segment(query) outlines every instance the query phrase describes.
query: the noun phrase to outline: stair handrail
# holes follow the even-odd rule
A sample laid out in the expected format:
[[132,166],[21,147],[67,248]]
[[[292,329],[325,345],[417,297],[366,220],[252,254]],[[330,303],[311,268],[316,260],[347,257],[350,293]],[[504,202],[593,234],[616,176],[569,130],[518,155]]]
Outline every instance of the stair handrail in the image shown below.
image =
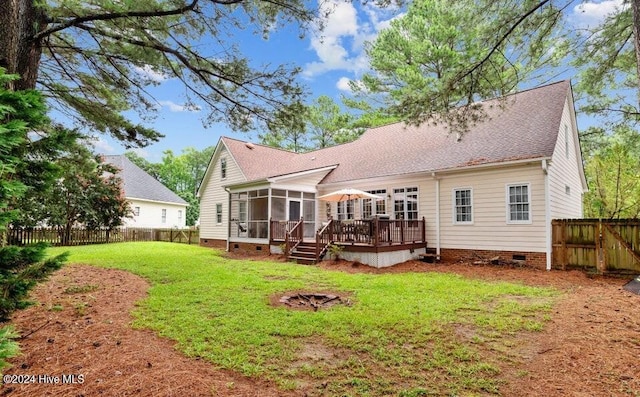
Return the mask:
[[300,219],[290,230],[286,231],[285,238],[285,256],[288,258],[291,251],[297,247],[301,241],[303,242],[304,235],[303,231],[303,227],[299,227],[304,224],[304,219],[301,217]]
[[[333,241],[333,237],[332,228],[333,219],[330,217],[326,225],[316,233],[316,250],[315,254],[316,258],[316,262],[318,262],[323,253],[327,248],[328,245]],[[328,235],[329,237],[325,243],[323,236]],[[329,231],[327,234],[327,229]]]

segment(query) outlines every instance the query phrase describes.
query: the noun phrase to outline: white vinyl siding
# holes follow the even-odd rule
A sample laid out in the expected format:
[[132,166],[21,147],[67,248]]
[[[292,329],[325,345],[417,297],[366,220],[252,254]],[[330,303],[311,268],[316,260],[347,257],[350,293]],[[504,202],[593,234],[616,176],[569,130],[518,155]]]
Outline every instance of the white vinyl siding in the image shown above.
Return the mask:
[[[582,198],[583,200],[583,188],[580,170],[582,159],[579,150],[576,146],[577,134],[569,102],[567,102],[564,109],[555,150],[549,165],[549,188],[550,214],[552,219],[573,218],[581,218],[583,214]],[[566,135],[563,131],[566,125],[567,131]]]
[[[200,237],[204,239],[212,239],[227,240],[228,234],[229,195],[225,190],[223,186],[246,181],[239,168],[221,140],[209,166],[213,168],[207,172],[206,179],[203,183],[203,188],[200,194]],[[218,223],[216,217],[216,204],[222,204],[222,222]],[[222,181],[221,163],[220,158],[226,158],[226,178]]]
[[[186,227],[186,220],[184,216],[179,217],[179,210],[183,215],[186,211],[185,205],[156,202],[136,199],[128,199],[131,206],[139,215],[130,218],[126,218],[124,224],[128,227],[155,228],[182,228]],[[162,212],[163,208],[166,212],[165,223],[162,222],[163,218]]]
[[[373,178],[366,180],[353,181],[329,185],[318,185],[318,196],[337,190],[344,188],[353,188],[368,191],[386,191],[383,201],[386,210],[386,214],[393,218],[393,212],[394,206],[393,193],[394,189],[401,189],[407,187],[417,187],[419,194],[417,217],[420,221],[425,216],[427,240],[430,247],[435,247],[436,236],[435,221],[435,180],[428,174],[417,174],[413,175],[407,175]],[[328,219],[328,212],[335,219],[337,219],[337,204],[319,201],[319,221],[323,222]],[[363,219],[362,205],[355,205],[355,219]]]
[[[536,162],[529,165],[520,165],[489,170],[478,170],[462,172],[458,174],[444,174],[440,176],[441,244],[442,248],[513,251],[545,252],[546,247],[545,232],[545,211],[544,176],[540,162]],[[505,186],[522,183],[524,180],[530,185],[530,210],[531,222],[527,224],[507,224]],[[473,192],[473,224],[462,227],[451,222],[454,217],[454,207],[450,192],[462,186],[469,187]],[[431,236],[429,226],[434,225],[435,220],[427,218],[428,236]],[[428,237],[430,246],[434,246],[432,237]]]

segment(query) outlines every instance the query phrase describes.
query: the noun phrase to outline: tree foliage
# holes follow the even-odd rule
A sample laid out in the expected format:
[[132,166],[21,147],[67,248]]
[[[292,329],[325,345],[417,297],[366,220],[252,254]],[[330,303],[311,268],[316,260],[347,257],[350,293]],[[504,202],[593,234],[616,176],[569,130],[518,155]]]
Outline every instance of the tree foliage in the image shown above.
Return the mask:
[[[33,140],[28,135],[46,126],[45,109],[43,99],[34,91],[13,92],[6,87],[18,77],[7,75],[0,67],[0,233],[2,240],[0,247],[0,321],[6,321],[12,312],[28,305],[28,292],[36,283],[46,279],[48,275],[61,267],[67,256],[63,255],[45,259],[45,245],[21,248],[17,247],[5,246],[5,237],[6,225],[19,214],[14,203],[30,188],[38,190],[54,177],[52,172],[54,168],[49,166],[43,156],[55,153],[61,146],[55,144],[64,141],[60,135],[53,136],[42,133],[41,139]],[[17,336],[11,327],[3,327],[0,331],[0,369],[7,366],[5,359],[14,356],[18,353],[18,346],[13,339]]]
[[382,31],[366,50],[370,60],[372,72],[364,75],[361,84],[353,84],[352,88],[364,95],[380,95],[390,113],[412,124],[446,122],[451,129],[464,131],[484,116],[474,103],[479,100],[503,96],[516,90],[520,82],[533,76],[544,65],[554,64],[564,52],[564,42],[560,38],[556,23],[561,16],[561,11],[551,4],[544,7],[537,1],[498,0],[484,1],[463,0],[452,2],[444,0],[425,0],[411,3],[405,15],[391,21],[390,27]]
[[173,78],[184,84],[187,105],[197,107],[204,105],[207,111],[205,123],[224,122],[236,130],[247,131],[274,121],[276,115],[296,117],[296,113],[281,113],[280,109],[300,101],[304,91],[295,81],[299,69],[291,65],[269,65],[250,61],[241,51],[239,39],[233,34],[242,31],[265,37],[282,26],[297,25],[301,36],[312,27],[321,26],[324,15],[318,16],[312,3],[301,0],[151,0],[129,1],[97,0],[82,1],[74,0],[14,0],[3,2],[3,11],[0,15],[0,66],[22,77],[13,85],[16,90],[39,88],[54,102],[57,109],[76,117],[93,129],[105,132],[132,145],[144,145],[160,138],[159,133],[132,121],[123,114],[134,109],[145,119],[159,104],[148,89],[163,79]]
[[585,215],[590,217],[614,219],[621,218],[638,218],[640,214],[640,163],[640,138],[636,132],[620,128],[613,135],[602,138],[600,147],[592,152],[586,161],[585,170],[588,176],[589,190],[585,196]]
[[72,228],[81,225],[91,229],[104,229],[111,230],[123,224],[123,218],[130,215],[130,208],[123,195],[121,179],[117,175],[117,170],[112,165],[102,162],[101,157],[94,155],[80,140],[66,149],[68,150],[53,162],[61,171],[56,180],[45,189],[39,192],[32,192],[21,201],[21,216],[13,223],[18,226],[29,227],[43,224],[64,229],[63,242],[69,241]]
[[613,134],[620,129],[637,128],[640,117],[640,79],[638,58],[640,54],[636,47],[637,39],[634,29],[638,25],[634,20],[634,7],[629,7],[629,1],[607,16],[600,24],[581,31],[576,36],[576,49],[573,64],[578,71],[576,90],[579,100],[578,111],[592,117],[596,124],[584,132],[585,142],[588,146],[601,145],[600,137]]
[[192,147],[185,148],[180,155],[175,155],[170,149],[163,153],[162,161],[158,163],[152,163],[131,151],[128,151],[124,154],[133,162],[182,198],[189,203],[186,214],[186,223],[189,227],[195,224],[199,217],[199,203],[196,194],[213,153],[216,147],[212,146],[199,151]]
[[259,136],[263,144],[296,152],[302,152],[320,149],[352,141],[358,138],[368,128],[374,127],[397,121],[398,118],[370,105],[367,101],[343,98],[344,110],[341,106],[328,96],[323,95],[319,97],[310,105],[298,107],[299,117],[296,122],[286,126],[281,125]]

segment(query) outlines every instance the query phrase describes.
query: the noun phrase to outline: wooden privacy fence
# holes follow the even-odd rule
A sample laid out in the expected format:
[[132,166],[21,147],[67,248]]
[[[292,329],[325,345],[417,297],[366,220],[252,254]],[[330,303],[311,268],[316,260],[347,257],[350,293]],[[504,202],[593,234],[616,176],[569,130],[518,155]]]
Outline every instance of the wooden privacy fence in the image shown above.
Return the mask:
[[552,263],[555,268],[566,269],[578,269],[605,274],[640,274],[640,220],[634,219],[610,220],[586,219],[572,219],[568,220],[552,220]]
[[45,242],[53,246],[65,246],[142,241],[161,241],[194,244],[199,243],[199,229],[165,229],[143,228],[118,228],[111,230],[94,230],[83,228],[73,228],[67,233],[65,228],[8,228],[7,233],[7,240],[10,245],[24,245]]

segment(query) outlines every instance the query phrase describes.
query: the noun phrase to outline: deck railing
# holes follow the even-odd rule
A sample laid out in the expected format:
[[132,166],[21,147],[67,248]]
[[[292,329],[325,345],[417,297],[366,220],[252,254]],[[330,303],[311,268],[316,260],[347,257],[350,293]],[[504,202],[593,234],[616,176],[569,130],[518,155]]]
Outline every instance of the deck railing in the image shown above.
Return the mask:
[[274,220],[270,220],[270,241],[284,241],[286,237],[287,232],[293,229],[294,227],[299,221],[292,221]]
[[315,251],[316,261],[320,260],[321,256],[323,256],[329,244],[331,244],[333,240],[333,220],[330,218],[327,224],[322,227],[316,234],[316,249]]
[[[316,235],[316,240],[326,244],[331,243],[359,245],[382,246],[426,242],[426,223],[425,218],[413,220],[392,220],[375,218],[370,220],[330,220]],[[284,241],[286,236],[284,230],[291,230],[290,222],[280,221],[271,221],[272,242]]]
[[296,248],[299,243],[303,241],[304,237],[304,221],[301,217],[300,220],[296,222],[294,221],[289,221],[291,227],[285,231],[285,245],[284,254],[288,256],[290,252]]

